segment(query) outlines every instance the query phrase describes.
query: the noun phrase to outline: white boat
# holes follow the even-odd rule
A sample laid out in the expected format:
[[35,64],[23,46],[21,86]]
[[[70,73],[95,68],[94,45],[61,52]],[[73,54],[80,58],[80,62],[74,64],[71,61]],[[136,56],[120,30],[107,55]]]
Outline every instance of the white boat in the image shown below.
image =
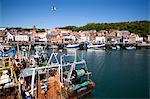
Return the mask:
[[69,44],[65,47],[68,48],[79,48],[79,44]]
[[105,47],[105,44],[98,44],[94,45],[91,43],[87,45],[88,50],[89,49],[94,48],[94,49],[101,48]]
[[126,50],[135,50],[137,48],[133,46],[128,46],[130,47],[126,47]]
[[116,46],[112,46],[112,50],[120,50],[120,46],[118,45]]
[[120,46],[118,45],[115,47],[118,49],[120,49]]
[[112,50],[117,50],[117,47],[112,47]]

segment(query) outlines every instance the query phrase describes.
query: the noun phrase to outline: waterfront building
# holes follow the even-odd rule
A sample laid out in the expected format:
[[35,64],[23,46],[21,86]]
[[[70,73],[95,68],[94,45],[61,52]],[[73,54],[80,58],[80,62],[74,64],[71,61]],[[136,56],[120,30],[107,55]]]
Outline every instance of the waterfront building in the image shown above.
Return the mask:
[[136,35],[136,42],[143,42],[143,37],[139,37],[139,35]]
[[111,38],[110,42],[111,40],[111,43],[115,44],[120,43],[121,39],[120,37],[115,37]]
[[45,32],[40,32],[36,33],[38,32],[33,32],[33,34],[35,42],[47,42],[47,33]]
[[103,36],[96,36],[95,42],[98,43],[106,43],[106,38]]
[[[132,33],[128,36],[123,38],[125,39],[127,39],[125,40],[129,43],[132,43],[143,42],[143,37],[139,37],[139,36],[133,33]],[[129,41],[127,41],[127,40],[128,40]]]
[[106,36],[107,33],[108,35],[108,31],[106,30],[101,30],[97,32],[97,35],[100,36]]
[[60,31],[61,34],[68,34],[72,32],[72,30],[61,29],[57,30]]
[[124,36],[122,37],[128,37],[130,34],[130,32],[125,30],[123,31],[117,31],[117,35],[115,36],[120,37]]
[[48,34],[47,37],[48,42],[55,43],[62,43],[63,41],[63,37],[62,37],[58,34]]
[[79,31],[80,35],[80,42],[95,42],[95,39],[97,34],[96,30],[91,30],[87,31]]
[[73,35],[69,35],[67,36],[63,36],[63,42],[66,43],[72,43],[76,41],[76,37]]
[[27,35],[15,35],[15,41],[18,42],[22,42],[23,41],[28,42],[29,40],[29,36]]
[[31,42],[35,42],[35,36],[31,33],[29,36]]
[[4,43],[7,36],[5,35],[8,33],[4,32],[6,31],[0,30],[0,43]]
[[108,30],[107,34],[106,35],[106,36],[111,37],[117,37],[117,34],[118,30]]
[[70,30],[63,29],[59,29],[55,28],[57,29],[53,29],[49,31],[49,33],[56,34],[60,34],[60,36],[65,35],[71,35],[69,34],[73,32]]
[[79,42],[80,40],[80,33],[78,32],[71,32],[71,35],[75,37],[75,42]]
[[6,40],[7,43],[10,42],[14,41],[14,37],[11,33],[7,32],[7,42]]
[[48,29],[45,31],[49,34],[54,33],[52,32],[56,29]]
[[123,43],[126,44],[126,43],[130,43],[129,38],[128,37],[124,37],[123,39]]
[[0,27],[0,31],[3,31],[7,29],[3,27]]
[[86,34],[83,32],[84,33],[80,33],[80,41],[78,42],[85,42],[90,41],[90,37]]

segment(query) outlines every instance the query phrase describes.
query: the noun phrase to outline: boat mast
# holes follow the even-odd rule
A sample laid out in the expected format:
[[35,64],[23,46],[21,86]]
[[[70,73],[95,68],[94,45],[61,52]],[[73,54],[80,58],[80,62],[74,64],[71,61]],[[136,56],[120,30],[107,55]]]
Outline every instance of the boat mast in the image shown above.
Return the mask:
[[63,61],[63,56],[65,55],[61,55],[60,58],[60,69],[61,79],[61,83],[63,83],[63,67],[62,69]]

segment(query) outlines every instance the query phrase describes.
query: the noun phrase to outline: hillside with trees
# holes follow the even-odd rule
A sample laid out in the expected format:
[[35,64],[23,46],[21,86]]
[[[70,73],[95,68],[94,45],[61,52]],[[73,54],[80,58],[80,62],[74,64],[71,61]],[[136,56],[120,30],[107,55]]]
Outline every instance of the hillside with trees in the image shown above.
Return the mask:
[[60,29],[66,29],[74,31],[78,31],[83,30],[83,31],[90,30],[98,30],[96,31],[103,30],[127,30],[131,32],[132,33],[138,34],[140,36],[147,37],[145,36],[150,35],[150,21],[134,21],[132,22],[127,22],[111,23],[88,23],[87,25],[79,27],[73,26],[60,27]]

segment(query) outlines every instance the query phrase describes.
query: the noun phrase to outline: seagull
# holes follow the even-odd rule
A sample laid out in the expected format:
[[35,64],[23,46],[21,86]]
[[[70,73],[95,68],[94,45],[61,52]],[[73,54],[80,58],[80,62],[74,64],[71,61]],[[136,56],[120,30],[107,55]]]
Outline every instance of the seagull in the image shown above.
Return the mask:
[[53,5],[51,8],[52,11],[56,11],[56,7]]

